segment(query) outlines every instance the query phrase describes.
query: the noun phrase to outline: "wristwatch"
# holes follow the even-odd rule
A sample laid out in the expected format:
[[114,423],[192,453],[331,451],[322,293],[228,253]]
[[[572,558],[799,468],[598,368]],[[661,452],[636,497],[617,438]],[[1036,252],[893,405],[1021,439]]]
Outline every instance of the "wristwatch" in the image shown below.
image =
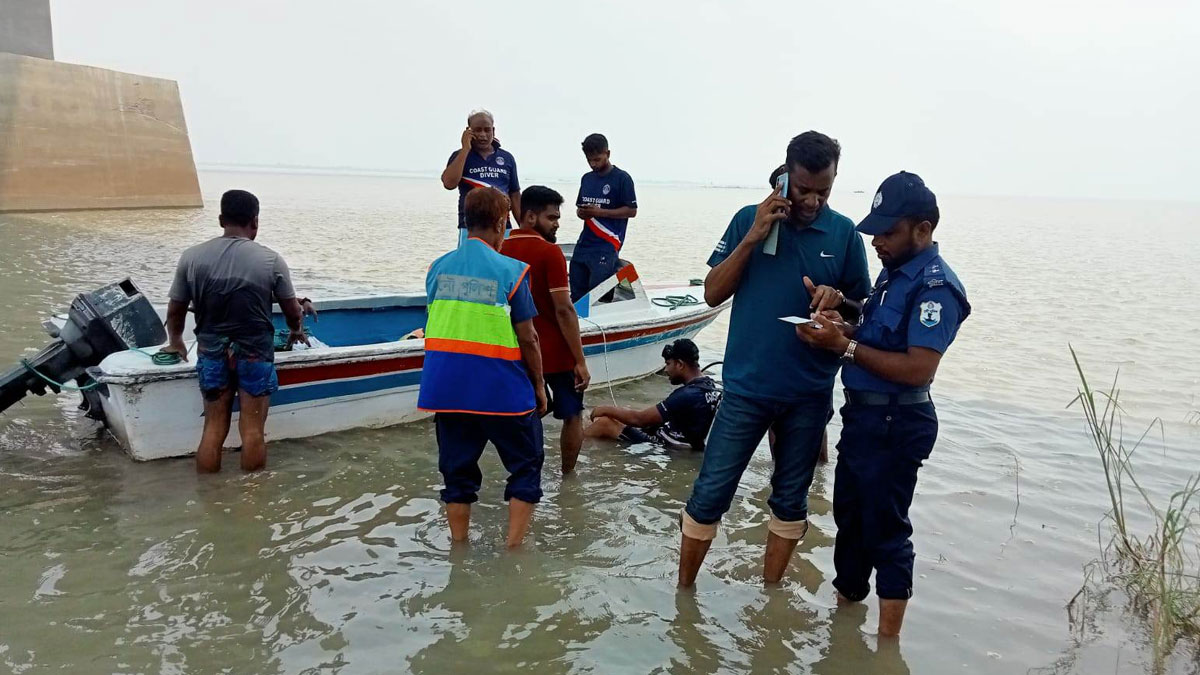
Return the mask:
[[852,339],[847,346],[845,352],[841,355],[840,360],[843,363],[854,363],[855,352],[858,342]]

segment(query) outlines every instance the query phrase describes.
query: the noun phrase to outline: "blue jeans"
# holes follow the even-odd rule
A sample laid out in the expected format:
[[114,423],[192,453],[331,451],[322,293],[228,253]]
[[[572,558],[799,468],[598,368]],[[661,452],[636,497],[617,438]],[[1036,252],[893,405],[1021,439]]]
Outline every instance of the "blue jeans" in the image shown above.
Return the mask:
[[577,248],[573,254],[569,267],[569,278],[571,299],[573,303],[585,295],[593,288],[616,273],[619,262],[618,253],[610,248],[606,250],[597,248],[581,250]]
[[834,555],[835,577],[832,584],[846,598],[858,601],[868,596],[870,573],[874,570],[877,596],[886,599],[906,599],[912,596],[914,552],[910,538],[913,531],[908,514],[915,490],[918,469],[931,453],[937,436],[938,424],[933,402],[914,405],[845,405],[841,410],[843,425],[835,474],[833,507],[837,531]]
[[248,356],[231,349],[198,353],[196,367],[200,388],[206,400],[215,401],[229,388],[245,390],[249,395],[257,397],[273,394],[279,387],[278,377],[273,362],[254,356]]
[[768,504],[777,519],[790,522],[807,519],[807,499],[825,427],[832,415],[831,392],[813,395],[810,400],[788,403],[752,398],[725,392],[710,433],[701,469],[686,507],[687,514],[697,522],[706,525],[718,522],[731,505],[740,479],[757,447],[771,427],[776,433],[774,468],[771,478],[772,489]]

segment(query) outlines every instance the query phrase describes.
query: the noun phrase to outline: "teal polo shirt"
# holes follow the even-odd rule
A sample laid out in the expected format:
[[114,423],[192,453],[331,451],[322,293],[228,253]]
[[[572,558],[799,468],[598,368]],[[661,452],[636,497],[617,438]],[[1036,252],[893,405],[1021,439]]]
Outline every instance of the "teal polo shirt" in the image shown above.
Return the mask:
[[[781,220],[776,256],[763,254],[761,243],[753,251],[734,294],[723,371],[724,391],[751,398],[793,403],[818,395],[827,396],[832,390],[839,363],[839,355],[807,346],[796,336],[794,325],[778,320],[785,316],[809,316],[811,298],[802,280],[806,275],[817,285],[834,286],[849,299],[862,300],[871,289],[864,244],[852,221],[826,205],[813,223],[803,229]],[[757,205],[748,205],[737,211],[708,261],[710,268],[720,264],[740,243],[753,224]]]

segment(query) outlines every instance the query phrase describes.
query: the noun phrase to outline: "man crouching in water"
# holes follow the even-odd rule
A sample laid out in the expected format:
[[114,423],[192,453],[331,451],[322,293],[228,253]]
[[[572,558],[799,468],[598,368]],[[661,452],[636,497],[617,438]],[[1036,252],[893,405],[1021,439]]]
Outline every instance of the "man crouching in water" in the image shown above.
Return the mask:
[[259,200],[252,194],[242,190],[230,190],[222,195],[219,221],[224,235],[187,249],[181,256],[169,294],[166,323],[169,345],[161,351],[175,353],[187,361],[187,350],[182,337],[189,303],[195,308],[197,348],[197,374],[204,401],[204,427],[196,458],[197,472],[210,473],[220,471],[222,447],[230,430],[234,395],[238,394],[242,469],[251,472],[266,466],[265,425],[271,396],[279,387],[274,365],[274,325],[272,321],[272,298],[279,304],[289,327],[288,345],[308,341],[303,332],[302,320],[305,309],[296,297],[287,264],[279,254],[255,242],[259,229]]
[[706,439],[721,398],[721,393],[713,379],[704,375],[699,366],[699,350],[692,340],[684,338],[663,347],[664,369],[672,385],[681,385],[665,399],[654,406],[639,410],[624,407],[598,406],[591,411],[592,424],[584,431],[586,437],[615,439],[633,443],[650,443],[674,450],[704,451]]

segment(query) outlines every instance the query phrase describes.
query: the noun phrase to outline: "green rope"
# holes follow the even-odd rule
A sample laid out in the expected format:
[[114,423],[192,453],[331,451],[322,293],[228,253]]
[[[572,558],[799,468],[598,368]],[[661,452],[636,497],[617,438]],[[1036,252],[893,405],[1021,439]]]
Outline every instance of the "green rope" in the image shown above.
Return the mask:
[[[82,387],[54,380],[35,369],[26,359],[21,359],[21,363],[26,369],[46,382],[62,390],[81,392],[89,391],[99,387],[102,383],[95,381]],[[131,350],[142,354],[150,358],[153,363],[158,366],[170,366],[182,362],[183,358],[177,353],[160,351],[151,353],[140,348],[134,347]],[[190,346],[188,352],[192,351]]]
[[655,306],[663,307],[667,307],[672,311],[681,307],[691,306],[700,304],[700,300],[689,294],[685,295],[669,295],[664,297],[652,298],[651,301]]
[[[288,340],[290,336],[290,329],[280,329],[275,332],[274,339],[274,351],[290,351],[292,347],[288,345]],[[309,338],[317,337],[306,327],[302,327],[302,331],[305,336]]]
[[[140,348],[134,347],[131,350],[149,357],[154,365],[161,366],[168,366],[178,364],[184,359],[177,353],[160,351],[151,353]],[[187,352],[191,352],[191,347],[189,347]]]
[[101,386],[101,383],[96,381],[82,387],[56,381],[43,374],[37,370],[25,359],[21,359],[21,363],[27,370],[58,389],[80,392],[86,392]]

